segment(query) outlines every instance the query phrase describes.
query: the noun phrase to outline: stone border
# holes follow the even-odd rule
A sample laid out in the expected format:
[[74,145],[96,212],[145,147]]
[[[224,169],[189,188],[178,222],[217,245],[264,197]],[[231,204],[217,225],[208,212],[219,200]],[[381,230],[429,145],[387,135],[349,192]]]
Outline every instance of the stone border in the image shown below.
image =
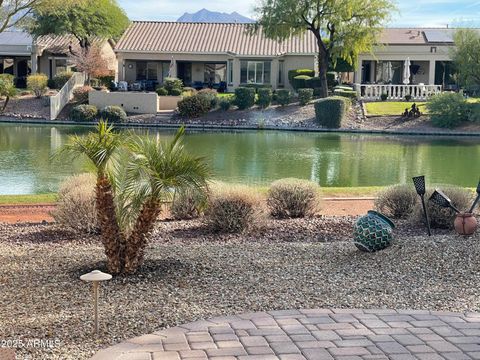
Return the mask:
[[327,360],[331,359],[344,360],[357,360],[390,359],[395,360],[418,359],[480,359],[480,313],[461,313],[414,310],[398,310],[382,309],[372,310],[350,309],[300,309],[247,313],[239,315],[214,317],[208,320],[201,320],[132,339],[98,352],[91,360],[205,360],[209,359],[224,360]]
[[[426,136],[459,137],[480,137],[480,132],[454,132],[432,131],[398,131],[378,130],[348,129],[327,129],[307,127],[271,126],[246,126],[238,125],[232,126],[218,125],[184,124],[187,129],[201,130],[205,131],[216,130],[241,131],[256,131],[260,130],[273,131],[271,130],[282,131],[311,132],[324,133],[370,134],[391,135]],[[20,120],[14,117],[10,117],[0,116],[0,123],[17,124],[57,125],[94,126],[92,123],[57,120],[49,120],[37,118],[26,119]],[[171,129],[175,129],[183,124],[172,124],[160,123],[152,124],[130,123],[121,123],[114,126],[125,128],[148,128]]]

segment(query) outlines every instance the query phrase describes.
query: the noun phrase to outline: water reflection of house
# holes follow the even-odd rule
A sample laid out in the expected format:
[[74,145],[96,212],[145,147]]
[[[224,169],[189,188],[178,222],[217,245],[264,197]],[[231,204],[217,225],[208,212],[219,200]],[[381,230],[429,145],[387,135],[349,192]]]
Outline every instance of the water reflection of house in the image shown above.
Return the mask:
[[[38,72],[45,73],[50,79],[60,72],[71,68],[72,64],[69,60],[70,47],[75,47],[78,41],[71,36],[41,36],[34,42],[32,36],[26,33],[17,31],[7,31],[0,34],[0,73],[12,74],[15,78],[17,87],[24,87],[28,74]],[[104,55],[109,60],[112,70],[116,69],[116,61],[112,46],[109,41],[98,41]]]

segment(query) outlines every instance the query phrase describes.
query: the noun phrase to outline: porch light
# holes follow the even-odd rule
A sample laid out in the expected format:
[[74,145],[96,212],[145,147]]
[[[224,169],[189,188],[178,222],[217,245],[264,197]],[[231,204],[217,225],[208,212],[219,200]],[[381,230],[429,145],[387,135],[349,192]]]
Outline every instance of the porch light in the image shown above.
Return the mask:
[[477,196],[472,206],[469,211],[469,213],[472,213],[477,205],[480,199],[480,180],[479,182],[476,189]]
[[425,220],[427,227],[428,235],[431,236],[431,232],[430,223],[427,210],[426,207],[424,198],[426,191],[425,176],[418,176],[412,178],[417,194],[420,196]]
[[460,211],[456,208],[453,205],[450,198],[440,190],[436,189],[432,195],[429,200],[433,202],[441,207],[445,208],[449,208],[453,209],[456,213],[460,213]]
[[91,272],[80,276],[80,279],[87,282],[93,282],[94,311],[94,327],[95,333],[97,336],[99,332],[98,313],[98,294],[99,286],[100,282],[110,280],[112,277],[112,275],[102,272],[98,270],[95,270]]

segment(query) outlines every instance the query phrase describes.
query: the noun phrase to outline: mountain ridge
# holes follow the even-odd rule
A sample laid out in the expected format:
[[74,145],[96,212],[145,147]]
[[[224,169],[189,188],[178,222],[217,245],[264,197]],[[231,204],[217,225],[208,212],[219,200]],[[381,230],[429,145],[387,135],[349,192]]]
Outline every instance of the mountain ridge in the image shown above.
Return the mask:
[[211,11],[204,8],[195,13],[191,13],[185,12],[181,17],[177,19],[177,22],[194,22],[217,23],[253,23],[254,20],[244,16],[235,11],[231,13],[226,13]]

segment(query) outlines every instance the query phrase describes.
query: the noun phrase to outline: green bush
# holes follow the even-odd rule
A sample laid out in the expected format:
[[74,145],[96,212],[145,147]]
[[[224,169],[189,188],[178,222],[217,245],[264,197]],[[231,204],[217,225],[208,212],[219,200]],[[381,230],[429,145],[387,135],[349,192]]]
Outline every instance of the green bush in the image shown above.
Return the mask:
[[183,89],[182,96],[192,96],[198,93],[198,92],[195,88],[189,87],[184,87]]
[[453,128],[459,125],[463,122],[469,120],[469,105],[465,98],[461,94],[448,92],[436,95],[430,98],[426,105],[429,112],[431,120],[434,126],[446,128]]
[[335,89],[334,91],[334,95],[337,96],[348,98],[354,100],[358,99],[358,95],[356,91],[354,90]]
[[240,87],[235,89],[235,105],[241,110],[247,109],[252,107],[255,103],[255,89],[253,88]]
[[47,87],[50,89],[55,89],[56,87],[56,85],[54,79],[48,79],[47,82]]
[[386,101],[388,98],[388,94],[384,93],[383,92],[380,96],[381,101]]
[[[327,78],[327,85],[330,89],[338,85],[338,83],[336,79],[336,73],[334,72],[327,72],[326,76]],[[320,85],[319,87],[321,87]]]
[[340,128],[347,111],[349,105],[347,100],[341,97],[328,97],[330,98],[321,99],[317,100],[314,105],[315,109],[315,114],[317,123],[322,126],[328,128]]
[[480,122],[480,103],[469,103],[469,108],[468,121],[475,122]]
[[74,89],[73,92],[73,97],[74,101],[81,103],[88,103],[89,98],[88,96],[89,92],[93,90],[94,89],[90,86],[86,85],[85,86],[81,86]]
[[251,189],[245,186],[235,186],[229,185],[214,188],[210,197],[204,220],[206,224],[211,230],[216,232],[239,233],[254,228],[259,227],[264,217],[264,211],[261,199],[258,194]]
[[93,105],[88,105],[83,104],[75,106],[71,109],[70,114],[70,118],[72,121],[81,122],[92,122],[96,120],[98,115],[98,109]]
[[97,77],[100,86],[104,86],[108,88],[110,87],[115,80],[115,75],[113,74],[109,75],[107,75],[99,76]]
[[183,92],[183,91],[184,90],[175,88],[171,90],[169,94],[171,96],[181,96]]
[[183,87],[183,83],[181,79],[175,78],[165,78],[163,83],[163,87],[167,90],[169,95],[175,96],[177,96],[173,94],[179,92],[181,96]]
[[213,89],[203,89],[199,91],[198,90],[197,96],[205,97],[206,99],[210,104],[210,109],[214,109],[218,106],[218,102],[219,100],[217,91]]
[[273,94],[271,89],[269,88],[260,88],[256,91],[258,92],[258,96],[257,103],[261,108],[265,108],[269,107],[272,101],[272,98]]
[[408,94],[406,96],[405,94],[405,99],[408,103],[409,102],[412,100],[412,95]]
[[380,212],[393,219],[405,219],[410,217],[414,212],[418,203],[418,196],[413,186],[402,184],[394,185],[387,188],[378,193],[375,202],[375,208]]
[[316,98],[317,97],[321,96],[322,92],[322,88],[321,87],[317,87],[313,89],[313,94]]
[[39,98],[45,93],[47,89],[48,79],[47,75],[40,73],[36,74],[32,74],[27,77],[27,88],[33,92],[37,98]]
[[243,87],[251,88],[255,89],[255,90],[257,93],[259,89],[272,89],[272,85],[270,84],[254,84],[251,83],[243,85]]
[[313,77],[307,80],[306,81],[306,87],[309,88],[313,89],[317,88],[321,88],[322,86],[321,78],[319,77]]
[[290,104],[292,100],[292,95],[290,91],[286,89],[280,89],[276,91],[276,101],[279,105],[284,106],[286,106]]
[[303,106],[306,105],[312,100],[313,96],[313,89],[309,88],[306,88],[302,89],[298,89],[299,104]]
[[206,96],[199,96],[199,94],[183,98],[178,104],[178,109],[179,113],[182,117],[189,118],[194,118],[202,116],[206,114],[210,111],[211,107],[211,103]]
[[197,191],[191,190],[187,190],[176,194],[174,199],[171,205],[170,210],[172,217],[177,220],[187,220],[197,218],[203,213],[207,205],[208,197],[204,192]]
[[105,107],[99,111],[99,118],[106,120],[108,120],[108,122],[115,123],[127,122],[127,115],[125,111],[119,106],[107,106]]
[[315,215],[320,208],[321,197],[320,196],[320,186],[310,181],[292,178],[288,178],[273,182],[268,190],[267,199],[267,203],[271,216],[279,218],[297,218]]
[[[449,229],[453,229],[453,225],[456,214],[451,208],[443,208],[430,201],[427,201],[427,209],[429,216],[431,228]],[[461,211],[467,211],[472,204],[473,192],[468,189],[454,186],[441,186],[442,191],[450,198],[454,206]],[[421,205],[416,208],[415,217],[419,222],[424,222],[424,217]],[[425,198],[428,199],[434,191],[433,189],[427,189]]]
[[164,87],[158,87],[156,90],[157,95],[160,96],[168,96],[169,94],[168,90]]
[[288,78],[291,85],[293,86],[293,80],[296,76],[305,75],[309,77],[314,77],[315,75],[315,71],[312,69],[298,69],[294,70],[290,70],[288,73]]
[[63,71],[54,76],[53,80],[54,88],[57,89],[61,89],[69,80],[73,75],[73,72],[69,71]]
[[228,111],[231,108],[232,102],[229,98],[222,98],[221,100],[220,98],[219,105],[220,109],[224,111]]
[[300,89],[301,88],[307,88],[307,81],[309,82],[311,81],[311,77],[306,75],[299,75],[293,78],[292,87],[296,90]]

